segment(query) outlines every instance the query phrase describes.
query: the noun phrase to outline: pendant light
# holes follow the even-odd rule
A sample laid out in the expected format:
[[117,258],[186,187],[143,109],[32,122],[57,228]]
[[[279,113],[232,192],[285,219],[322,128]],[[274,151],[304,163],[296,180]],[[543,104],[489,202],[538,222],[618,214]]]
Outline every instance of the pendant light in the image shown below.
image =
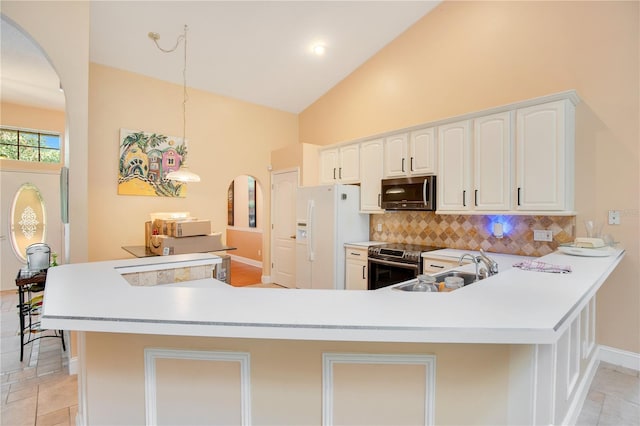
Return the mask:
[[[178,37],[175,46],[171,49],[163,49],[158,43],[160,36],[158,33],[152,32],[148,33],[149,38],[153,40],[158,49],[165,53],[170,53],[176,50],[182,40],[184,43],[184,56],[183,79],[183,141],[186,147],[186,104],[188,100],[187,85],[187,81],[186,77],[187,73],[187,36],[188,26],[185,24],[183,34]],[[186,163],[186,158],[181,163],[178,170],[168,173],[165,177],[165,179],[182,182],[200,182],[200,177],[191,171]]]

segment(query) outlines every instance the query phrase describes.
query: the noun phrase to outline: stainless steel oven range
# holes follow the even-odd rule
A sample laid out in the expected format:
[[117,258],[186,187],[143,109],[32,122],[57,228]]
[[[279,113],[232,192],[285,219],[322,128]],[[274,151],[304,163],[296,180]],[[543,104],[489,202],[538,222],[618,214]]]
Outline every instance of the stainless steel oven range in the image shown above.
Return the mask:
[[422,260],[421,253],[439,249],[439,247],[394,243],[384,245],[372,246],[368,247],[368,289],[373,290],[399,283],[408,280],[415,278],[422,270]]

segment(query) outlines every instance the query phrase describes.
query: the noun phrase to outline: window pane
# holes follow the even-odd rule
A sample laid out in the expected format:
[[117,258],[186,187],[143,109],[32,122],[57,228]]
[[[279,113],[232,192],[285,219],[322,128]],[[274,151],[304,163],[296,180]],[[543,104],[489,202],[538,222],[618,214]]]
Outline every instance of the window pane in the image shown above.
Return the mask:
[[40,142],[40,146],[43,147],[49,148],[60,149],[60,137],[57,135],[48,135],[42,134],[41,137]]
[[39,138],[37,133],[21,132],[20,133],[20,137],[19,144],[22,145],[29,146],[33,146],[37,147],[38,146]]
[[17,131],[13,130],[2,129],[1,131],[0,129],[0,143],[12,144],[17,145]]
[[22,161],[38,161],[38,148],[20,146],[19,149],[19,159]]
[[40,161],[42,162],[53,163],[59,163],[60,161],[60,151],[56,149],[51,149],[41,148],[40,157]]
[[0,157],[3,157],[9,159],[17,160],[17,154],[18,150],[17,145],[8,145],[0,144]]

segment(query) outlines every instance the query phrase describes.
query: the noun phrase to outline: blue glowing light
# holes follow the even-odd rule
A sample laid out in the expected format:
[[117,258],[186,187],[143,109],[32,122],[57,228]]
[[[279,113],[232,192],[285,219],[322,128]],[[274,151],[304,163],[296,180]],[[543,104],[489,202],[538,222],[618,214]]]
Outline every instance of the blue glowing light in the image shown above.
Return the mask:
[[501,223],[503,231],[503,236],[507,236],[510,232],[512,230],[512,226],[509,222],[506,217],[499,215],[494,216],[488,216],[489,219],[487,231],[489,235],[493,235],[493,229],[495,223]]

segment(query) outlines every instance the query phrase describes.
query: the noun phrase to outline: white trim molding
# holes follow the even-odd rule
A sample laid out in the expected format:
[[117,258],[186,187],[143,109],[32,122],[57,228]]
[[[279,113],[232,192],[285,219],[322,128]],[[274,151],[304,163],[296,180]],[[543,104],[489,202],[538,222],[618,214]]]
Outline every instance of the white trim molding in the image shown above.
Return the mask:
[[640,372],[640,354],[599,344],[597,356],[599,360],[612,364],[635,370]]
[[227,252],[227,254],[232,260],[255,267],[262,268],[263,264],[263,262],[261,261],[248,258],[232,254],[231,254]]
[[333,383],[333,368],[335,364],[376,364],[399,365],[423,365],[425,369],[425,426],[430,426],[435,424],[435,373],[436,355],[410,354],[354,354],[332,353],[323,353],[323,374],[322,381],[323,385],[322,414],[322,424],[325,426],[333,426],[334,422],[333,418],[334,414],[333,409],[334,394]]
[[172,359],[238,362],[240,367],[241,411],[241,425],[248,426],[251,424],[250,367],[250,353],[244,352],[204,351],[151,348],[145,348],[144,353],[145,375],[145,401],[146,425],[157,425],[156,363],[156,359]]

